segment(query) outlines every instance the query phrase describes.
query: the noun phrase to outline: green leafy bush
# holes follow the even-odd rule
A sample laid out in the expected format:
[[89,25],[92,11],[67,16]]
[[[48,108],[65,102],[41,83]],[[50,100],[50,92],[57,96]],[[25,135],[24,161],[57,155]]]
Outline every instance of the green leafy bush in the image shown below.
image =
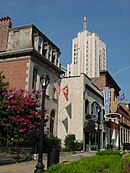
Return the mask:
[[76,140],[75,134],[68,134],[65,138],[64,142],[65,146],[64,151],[78,151],[82,150],[83,146],[84,145],[80,142]]
[[60,150],[61,146],[61,139],[58,138],[58,137],[51,134],[49,136],[48,135],[46,139],[47,145],[47,147],[50,148],[59,148]]
[[74,134],[68,134],[65,138],[64,142],[66,150],[67,151],[74,151],[75,149],[75,141],[76,139]]

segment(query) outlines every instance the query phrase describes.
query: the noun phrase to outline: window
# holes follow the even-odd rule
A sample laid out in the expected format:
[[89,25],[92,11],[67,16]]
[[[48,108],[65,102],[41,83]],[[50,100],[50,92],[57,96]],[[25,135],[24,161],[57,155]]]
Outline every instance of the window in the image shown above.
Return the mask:
[[56,64],[58,67],[59,63],[59,52],[56,52],[56,58],[55,56],[56,60]]
[[33,73],[32,85],[32,89],[35,90],[36,88],[37,79],[38,71],[34,66]]
[[74,44],[74,48],[77,48],[78,46],[78,44]]
[[41,37],[37,36],[35,36],[34,39],[34,46],[35,50],[36,50],[41,54],[42,54],[43,48],[43,39]]
[[55,63],[55,60],[56,52],[53,52],[52,55],[52,63],[56,64]]
[[51,112],[50,117],[50,133],[53,134],[54,126],[55,115],[55,111],[54,108]]
[[52,55],[52,49],[50,45],[48,47],[48,60],[51,61]]
[[89,101],[87,100],[85,100],[85,114],[88,113],[89,113]]
[[98,111],[97,108],[100,107],[98,103],[97,102],[93,102],[91,106],[92,106],[91,109],[91,113],[97,115],[98,115]]
[[43,41],[41,37],[39,37],[38,40],[38,51],[41,55],[42,53],[42,51]]

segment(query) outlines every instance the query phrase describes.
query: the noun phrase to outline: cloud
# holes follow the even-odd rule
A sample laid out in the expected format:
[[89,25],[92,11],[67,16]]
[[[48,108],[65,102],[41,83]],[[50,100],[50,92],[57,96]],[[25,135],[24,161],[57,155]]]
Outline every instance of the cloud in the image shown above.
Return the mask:
[[128,66],[126,67],[121,69],[113,74],[111,75],[114,76],[122,72],[123,71],[128,70],[126,69],[130,69],[130,66]]

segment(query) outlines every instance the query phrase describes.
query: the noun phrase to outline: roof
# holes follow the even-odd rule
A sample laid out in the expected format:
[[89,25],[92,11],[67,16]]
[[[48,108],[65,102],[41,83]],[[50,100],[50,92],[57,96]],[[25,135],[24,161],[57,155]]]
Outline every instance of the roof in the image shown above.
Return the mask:
[[57,49],[58,49],[58,50],[61,54],[60,49],[61,48],[59,48],[47,37],[42,33],[44,32],[42,32],[33,24],[29,24],[25,25],[12,28],[9,28],[9,31],[13,31],[22,29],[27,28],[31,28],[39,33],[41,37],[45,39],[45,41],[49,42],[51,45],[53,47]]

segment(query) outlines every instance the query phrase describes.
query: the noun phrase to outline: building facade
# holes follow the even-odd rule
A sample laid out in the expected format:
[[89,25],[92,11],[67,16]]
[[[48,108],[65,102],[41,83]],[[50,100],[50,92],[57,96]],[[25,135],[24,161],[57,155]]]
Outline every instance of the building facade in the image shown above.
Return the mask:
[[47,73],[50,79],[50,83],[46,91],[46,102],[45,100],[46,105],[49,110],[49,120],[48,131],[54,134],[57,134],[57,130],[58,108],[58,99],[56,91],[53,85],[60,77],[63,72],[60,65],[60,49],[45,36],[38,28],[33,25],[28,25],[17,27],[12,28],[12,23],[10,17],[5,17],[0,19],[0,71],[2,71],[5,76],[5,80],[9,82],[11,86],[15,86],[15,87],[30,91],[35,90],[41,89],[40,78],[43,74],[43,73]]
[[[102,111],[103,103],[103,96],[101,91],[92,83],[90,78],[86,75],[82,73],[78,76],[68,77],[63,78],[61,82],[61,91],[66,85],[68,88],[68,100],[66,100],[63,93],[61,93],[59,97],[58,124],[58,137],[62,139],[62,145],[64,145],[64,140],[66,135],[69,134],[75,134],[77,140],[83,144],[83,149],[87,151],[88,150],[96,150],[98,149],[98,145],[99,143],[101,149],[106,147],[106,140],[104,128],[102,123],[103,117],[103,109]],[[98,120],[99,120],[99,123],[100,128],[98,130],[97,123],[98,125]],[[98,112],[97,108],[101,108],[99,113]],[[98,119],[98,115],[99,114],[99,119]],[[99,139],[98,137],[99,134]]]
[[123,102],[125,103],[121,103],[118,108],[117,111],[117,112],[121,114],[122,116],[120,119],[120,130],[119,128],[120,132],[120,146],[123,147],[124,147],[124,144],[130,143],[130,103],[128,102]]
[[[103,71],[101,72],[100,73],[100,77],[94,78],[92,78],[92,82],[100,89],[103,91],[106,87],[108,88],[107,93],[110,93],[110,98],[109,109],[109,113],[108,111],[107,116],[108,118],[106,122],[104,118],[104,122],[105,122],[104,126],[106,130],[107,134],[107,141],[108,147],[123,148],[124,144],[125,143],[129,143],[130,141],[130,108],[129,103],[122,102],[122,101],[124,98],[124,94],[120,93],[120,88],[109,73],[108,71]],[[105,104],[105,100],[104,103]],[[105,105],[104,106],[105,109]]]
[[99,36],[95,33],[89,32],[86,28],[86,19],[84,16],[84,26],[83,31],[79,32],[76,37],[72,40],[72,63],[67,65],[67,76],[76,76],[81,74],[82,73],[86,74],[87,76],[91,78],[94,77],[99,77],[101,69],[102,70],[106,70],[106,46],[104,42],[100,40]]

